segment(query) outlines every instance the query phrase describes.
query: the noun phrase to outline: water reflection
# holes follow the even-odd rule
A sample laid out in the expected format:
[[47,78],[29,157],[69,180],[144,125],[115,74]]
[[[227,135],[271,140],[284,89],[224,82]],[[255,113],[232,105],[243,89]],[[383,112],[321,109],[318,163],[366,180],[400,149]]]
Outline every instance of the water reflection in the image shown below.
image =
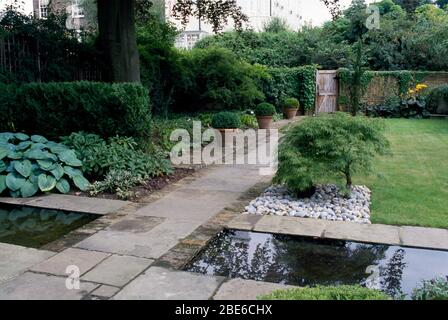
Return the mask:
[[92,215],[54,210],[43,209],[28,207],[22,207],[3,205],[0,208],[0,242],[8,243],[30,247],[38,248],[85,224],[95,220],[96,216]]
[[[378,270],[377,279],[381,289],[392,295],[410,292],[417,282],[416,278],[427,279],[435,275],[442,275],[448,271],[448,253],[444,252],[401,248],[384,245],[353,243],[345,241],[321,240],[235,231],[227,231],[216,238],[187,269],[196,273],[219,275],[229,277],[304,286],[322,285],[359,284],[365,285],[370,274],[365,271],[370,267],[375,266]],[[418,272],[422,261],[415,258],[420,254],[428,255],[428,251],[435,265]]]

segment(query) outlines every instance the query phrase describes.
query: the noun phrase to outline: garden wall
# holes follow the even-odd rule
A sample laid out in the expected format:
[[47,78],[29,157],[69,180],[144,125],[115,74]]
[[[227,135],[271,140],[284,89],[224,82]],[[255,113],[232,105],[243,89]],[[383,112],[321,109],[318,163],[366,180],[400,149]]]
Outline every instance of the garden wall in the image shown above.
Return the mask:
[[[397,96],[405,95],[409,89],[417,84],[426,84],[430,88],[436,87],[444,84],[448,84],[448,72],[436,72],[414,71],[367,71],[362,80],[362,84],[364,92],[363,102],[369,105],[376,105],[384,103],[387,98]],[[349,71],[345,69],[338,70],[338,75],[340,87],[339,98],[339,108],[344,111],[347,104],[348,90],[346,79],[346,76]]]

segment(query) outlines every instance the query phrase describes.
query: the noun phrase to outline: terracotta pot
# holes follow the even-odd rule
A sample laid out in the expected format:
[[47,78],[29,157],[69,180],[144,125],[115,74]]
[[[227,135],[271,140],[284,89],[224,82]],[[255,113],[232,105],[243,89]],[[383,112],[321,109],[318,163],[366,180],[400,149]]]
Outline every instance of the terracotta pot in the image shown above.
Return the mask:
[[259,129],[270,129],[273,121],[273,116],[257,116],[257,118]]
[[215,129],[217,130],[221,133],[222,141],[222,145],[225,145],[226,143],[226,135],[229,135],[230,138],[231,136],[233,141],[233,135],[234,137],[239,130],[240,129]]
[[287,119],[292,119],[296,116],[298,109],[299,108],[285,108],[284,110],[284,114]]

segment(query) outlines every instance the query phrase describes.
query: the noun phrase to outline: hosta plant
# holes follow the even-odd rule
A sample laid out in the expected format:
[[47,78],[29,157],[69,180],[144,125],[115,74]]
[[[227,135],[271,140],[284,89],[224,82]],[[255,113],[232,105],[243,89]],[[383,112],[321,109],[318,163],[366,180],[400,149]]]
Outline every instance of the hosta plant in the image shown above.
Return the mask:
[[82,163],[77,157],[74,151],[63,145],[52,141],[48,141],[45,137],[38,135],[29,136],[22,133],[0,133],[0,193],[8,192],[13,197],[29,197],[33,196],[39,192],[49,192],[57,190],[61,193],[69,193],[71,184],[85,192],[89,187],[89,182],[85,179],[81,170]]

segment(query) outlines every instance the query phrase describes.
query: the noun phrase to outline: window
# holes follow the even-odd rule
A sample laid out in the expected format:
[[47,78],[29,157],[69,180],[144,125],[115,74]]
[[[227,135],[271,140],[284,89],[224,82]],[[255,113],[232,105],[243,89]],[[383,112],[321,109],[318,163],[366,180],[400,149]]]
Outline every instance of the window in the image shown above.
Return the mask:
[[43,19],[47,18],[49,13],[49,0],[39,0],[39,17]]
[[72,11],[72,18],[83,18],[84,16],[84,9],[81,4],[81,0],[72,0],[72,7],[71,5]]

